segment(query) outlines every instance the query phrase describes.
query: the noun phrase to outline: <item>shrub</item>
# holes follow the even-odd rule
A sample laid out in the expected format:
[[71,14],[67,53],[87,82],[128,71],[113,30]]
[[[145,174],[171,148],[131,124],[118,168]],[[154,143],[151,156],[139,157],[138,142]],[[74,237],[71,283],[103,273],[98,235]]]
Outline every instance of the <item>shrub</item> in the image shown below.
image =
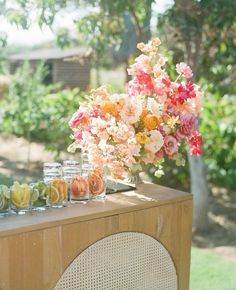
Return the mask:
[[79,89],[67,90],[56,93],[52,93],[60,87],[60,84],[44,85],[43,81],[47,75],[47,71],[43,63],[39,64],[34,72],[29,63],[26,62],[20,67],[12,78],[9,87],[9,92],[6,100],[1,102],[0,113],[0,131],[10,133],[20,137],[24,137],[30,141],[43,142],[47,149],[54,150],[58,152],[65,150],[70,142],[69,135],[71,134],[67,124],[67,120],[78,106],[78,102],[84,101],[83,93]]

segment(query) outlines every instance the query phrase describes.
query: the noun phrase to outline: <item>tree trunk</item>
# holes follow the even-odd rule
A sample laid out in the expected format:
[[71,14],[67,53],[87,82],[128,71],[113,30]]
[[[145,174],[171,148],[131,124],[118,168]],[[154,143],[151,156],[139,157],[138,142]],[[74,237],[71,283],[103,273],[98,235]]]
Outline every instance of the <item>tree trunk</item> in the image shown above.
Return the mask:
[[101,81],[100,68],[98,64],[97,63],[95,67],[96,77],[96,86],[99,87],[101,86]]
[[206,168],[204,164],[204,161],[202,157],[193,156],[189,154],[188,157],[190,170],[191,184],[191,191],[193,194],[194,205],[193,212],[193,228],[200,231],[204,231],[207,230],[208,226],[208,203],[209,205],[208,196],[208,189],[206,177]]

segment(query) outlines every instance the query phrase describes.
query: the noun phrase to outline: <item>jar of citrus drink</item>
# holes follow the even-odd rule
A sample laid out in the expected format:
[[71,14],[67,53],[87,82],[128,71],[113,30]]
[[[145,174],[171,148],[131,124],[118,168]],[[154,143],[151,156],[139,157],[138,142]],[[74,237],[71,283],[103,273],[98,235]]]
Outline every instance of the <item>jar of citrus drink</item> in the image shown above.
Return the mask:
[[32,192],[31,201],[32,208],[33,210],[42,211],[46,209],[49,205],[49,189],[46,183],[42,181],[39,181],[30,185],[31,187]]
[[31,189],[29,185],[25,184],[21,184],[17,181],[13,183],[13,185],[10,190],[10,195],[11,209],[15,212],[19,214],[23,214],[28,211],[30,210],[31,198]]
[[59,163],[54,162],[50,163],[44,163],[44,182],[47,184],[48,188],[48,201],[50,206],[59,208],[67,205],[68,201],[68,196],[67,183],[63,178],[62,169],[62,165]]
[[88,185],[87,176],[82,174],[80,163],[80,162],[73,160],[68,160],[63,162],[63,168],[64,178],[67,182],[69,191],[70,199],[71,203],[85,203],[89,200],[89,196]]
[[106,195],[106,181],[105,176],[101,168],[97,167],[90,167],[90,171],[88,175],[88,181],[90,197],[92,199],[105,199]]
[[9,214],[10,198],[10,189],[5,185],[0,185],[0,217],[3,216],[7,215]]
[[80,174],[76,176],[72,179],[71,186],[71,202],[79,202],[84,203],[88,202],[89,198],[89,194],[88,177],[89,171],[84,168],[84,166],[83,165],[81,172],[80,170]]

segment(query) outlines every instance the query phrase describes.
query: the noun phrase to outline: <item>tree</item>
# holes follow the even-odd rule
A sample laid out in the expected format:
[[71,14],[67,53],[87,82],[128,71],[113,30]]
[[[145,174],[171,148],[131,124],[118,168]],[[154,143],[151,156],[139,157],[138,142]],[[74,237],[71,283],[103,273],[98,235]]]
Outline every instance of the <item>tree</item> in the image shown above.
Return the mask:
[[58,85],[54,85],[44,86],[43,81],[47,73],[46,69],[43,63],[39,64],[35,71],[31,68],[29,62],[25,62],[22,67],[18,68],[14,76],[11,80],[9,87],[9,92],[6,100],[1,103],[0,120],[1,118],[1,131],[5,131],[20,136],[26,137],[29,142],[27,162],[28,160],[28,167],[30,163],[30,144],[32,140],[32,132],[36,129],[41,127],[42,117],[41,105],[44,97],[58,87]]
[[[125,34],[128,14],[135,28],[136,37],[132,38],[136,42],[130,47],[134,47],[123,60],[127,68],[130,55],[137,53],[136,46],[137,42],[147,41],[151,38],[150,25],[152,10],[152,4],[156,0],[116,0],[112,1],[106,0],[93,0],[82,1],[71,0],[69,1],[61,0],[39,1],[29,0],[16,0],[13,6],[9,5],[3,0],[0,15],[4,15],[9,22],[14,24],[26,30],[30,25],[30,12],[33,10],[37,12],[37,18],[40,26],[47,25],[52,26],[54,22],[56,14],[62,9],[69,7],[76,9],[84,5],[88,7],[92,7],[96,9],[75,22],[79,33],[80,42],[84,45],[87,45],[91,50],[91,55],[94,66],[98,69],[102,65],[107,62],[107,57],[109,50],[114,48],[118,51],[120,47],[127,47],[127,42],[131,42],[126,33]],[[57,43],[64,45],[66,39],[67,43],[68,34],[62,31],[57,39]]]
[[[159,24],[162,28],[167,27],[169,37],[174,45],[170,45],[175,54],[175,58],[179,60],[185,58],[185,61],[192,67],[195,77],[195,81],[203,83],[210,82],[215,84],[207,88],[213,93],[217,91],[232,93],[235,89],[235,84],[233,85],[233,77],[230,78],[226,69],[221,69],[227,65],[235,66],[235,59],[236,55],[235,44],[235,34],[236,18],[235,14],[236,6],[236,2],[232,0],[222,0],[218,1],[210,0],[203,0],[199,1],[189,0],[175,0],[175,4],[161,19]],[[196,157],[189,157],[190,170],[191,176],[191,189],[194,196],[194,200],[195,204],[194,209],[193,221],[195,228],[206,231],[208,223],[208,194],[205,165],[202,158]],[[235,76],[235,69],[231,71]],[[232,85],[226,88],[227,83]]]

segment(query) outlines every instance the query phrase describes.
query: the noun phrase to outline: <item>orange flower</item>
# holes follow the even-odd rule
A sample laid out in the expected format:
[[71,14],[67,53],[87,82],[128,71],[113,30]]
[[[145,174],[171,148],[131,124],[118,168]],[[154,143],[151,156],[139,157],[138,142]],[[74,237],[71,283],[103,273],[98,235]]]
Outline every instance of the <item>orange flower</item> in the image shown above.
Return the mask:
[[147,115],[144,118],[144,125],[146,129],[151,130],[155,129],[160,123],[160,121],[157,116],[153,115],[149,115],[151,114]]
[[118,116],[118,112],[116,106],[115,107],[114,103],[107,101],[105,102],[101,105],[101,109],[103,113],[108,113],[116,117]]
[[141,115],[140,114],[140,119],[143,119],[148,113],[149,112],[148,109],[143,109]]

